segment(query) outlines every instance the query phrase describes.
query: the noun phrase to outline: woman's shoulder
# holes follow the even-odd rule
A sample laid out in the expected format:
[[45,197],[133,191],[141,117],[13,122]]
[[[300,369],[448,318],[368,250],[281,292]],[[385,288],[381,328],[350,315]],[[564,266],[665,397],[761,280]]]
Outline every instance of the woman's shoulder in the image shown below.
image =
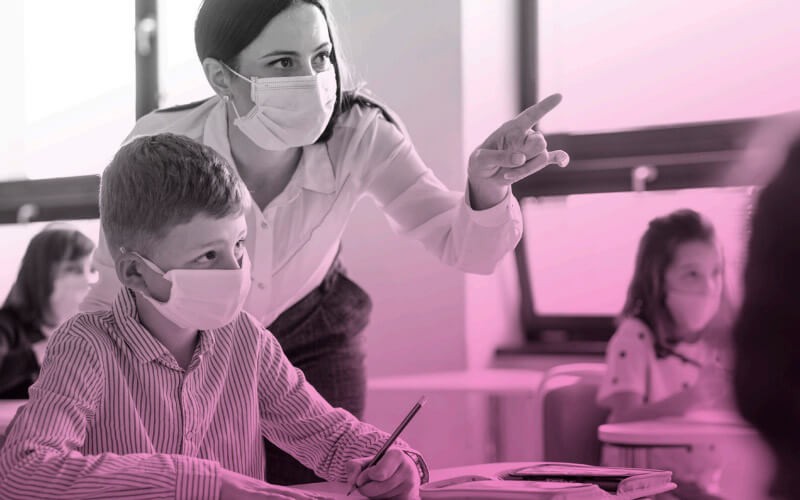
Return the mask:
[[399,116],[388,106],[363,89],[343,92],[341,113],[334,127],[334,134],[338,131],[357,130],[363,131],[373,127],[385,127],[389,129],[395,129],[403,135],[406,135],[406,129]]
[[330,155],[335,164],[345,163],[349,164],[353,162],[372,165],[389,156],[409,141],[404,124],[393,110],[373,97],[359,90],[345,93],[341,112],[334,126],[332,135],[327,144]]
[[213,96],[208,98],[190,103],[155,110],[138,119],[132,131],[126,139],[126,142],[137,136],[150,135],[169,132],[186,136],[198,141],[202,138],[206,122],[210,113],[220,101],[218,97]]

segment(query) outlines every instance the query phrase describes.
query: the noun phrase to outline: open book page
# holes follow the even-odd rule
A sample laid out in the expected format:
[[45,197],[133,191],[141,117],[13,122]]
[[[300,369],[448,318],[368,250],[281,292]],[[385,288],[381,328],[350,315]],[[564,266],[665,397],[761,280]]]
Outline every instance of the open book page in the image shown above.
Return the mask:
[[540,481],[555,481],[576,482],[596,485],[604,491],[618,495],[634,491],[647,490],[669,484],[671,480],[671,472],[662,470],[631,468],[592,466],[580,464],[562,463],[548,463],[544,462],[510,470],[498,475],[506,480]]

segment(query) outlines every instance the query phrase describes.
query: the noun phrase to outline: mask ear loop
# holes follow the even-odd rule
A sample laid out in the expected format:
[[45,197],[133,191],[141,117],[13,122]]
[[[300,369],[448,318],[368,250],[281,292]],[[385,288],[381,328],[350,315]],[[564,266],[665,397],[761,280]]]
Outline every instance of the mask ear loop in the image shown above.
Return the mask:
[[163,278],[166,273],[157,266],[151,261],[143,256],[139,253],[135,251],[130,251],[124,248],[125,247],[120,247],[120,252],[123,254],[129,254],[138,257],[148,268],[157,273]]
[[[225,63],[220,61],[220,63],[232,73],[236,76],[249,83],[251,87],[251,99],[255,104],[254,85],[254,78],[248,78],[242,75],[232,68]],[[232,106],[237,119],[241,119],[241,115],[239,113],[234,101],[231,96],[227,94],[223,96],[223,100],[227,103],[229,102]]]

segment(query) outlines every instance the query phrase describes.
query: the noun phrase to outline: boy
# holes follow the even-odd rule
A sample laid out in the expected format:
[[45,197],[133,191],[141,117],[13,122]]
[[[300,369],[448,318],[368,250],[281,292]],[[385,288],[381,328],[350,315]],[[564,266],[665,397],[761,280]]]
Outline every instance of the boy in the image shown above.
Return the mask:
[[426,469],[418,454],[399,441],[374,468],[360,470],[389,436],[326,403],[287,360],[275,338],[241,309],[250,286],[250,266],[244,244],[246,229],[243,209],[247,199],[243,185],[213,150],[181,136],[163,134],[135,139],[120,150],[103,174],[100,196],[101,221],[123,288],[109,311],[81,314],[66,322],[52,339],[38,382],[30,389],[31,401],[16,416],[0,454],[0,498],[54,497],[67,498],[171,497],[178,498],[310,498],[301,492],[263,483],[265,466],[262,436],[278,444],[326,480],[355,482],[366,496],[416,497]]

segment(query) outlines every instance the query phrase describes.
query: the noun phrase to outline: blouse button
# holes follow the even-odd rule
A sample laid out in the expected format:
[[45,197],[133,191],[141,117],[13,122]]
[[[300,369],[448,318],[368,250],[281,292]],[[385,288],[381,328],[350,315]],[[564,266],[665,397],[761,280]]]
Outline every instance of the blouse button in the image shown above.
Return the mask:
[[260,282],[257,285],[257,287],[261,290],[263,290],[265,287],[264,283]]
[[268,226],[267,222],[263,222],[262,220],[261,224],[261,228],[264,229],[266,229]]

